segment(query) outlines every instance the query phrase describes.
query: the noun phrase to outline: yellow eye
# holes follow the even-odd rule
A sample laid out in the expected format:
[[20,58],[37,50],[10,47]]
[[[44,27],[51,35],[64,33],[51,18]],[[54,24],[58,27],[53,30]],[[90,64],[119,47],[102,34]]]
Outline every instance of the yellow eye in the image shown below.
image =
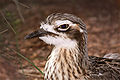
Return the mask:
[[60,25],[58,28],[59,31],[65,31],[69,29],[69,24],[62,24],[64,25]]

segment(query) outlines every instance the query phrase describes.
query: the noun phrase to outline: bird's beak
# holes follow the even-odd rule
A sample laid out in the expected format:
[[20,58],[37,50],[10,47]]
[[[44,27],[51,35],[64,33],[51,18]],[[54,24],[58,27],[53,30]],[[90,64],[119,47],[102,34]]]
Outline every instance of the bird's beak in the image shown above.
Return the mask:
[[25,36],[24,39],[29,39],[37,37],[41,37],[49,33],[43,29],[39,29],[39,30],[33,32]]

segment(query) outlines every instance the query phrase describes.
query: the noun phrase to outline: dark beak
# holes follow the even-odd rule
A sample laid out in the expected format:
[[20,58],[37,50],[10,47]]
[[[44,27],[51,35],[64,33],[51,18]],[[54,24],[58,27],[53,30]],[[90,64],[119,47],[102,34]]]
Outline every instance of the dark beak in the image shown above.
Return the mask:
[[41,37],[47,34],[48,32],[43,29],[39,29],[39,30],[33,32],[25,36],[24,39],[29,39],[37,37]]

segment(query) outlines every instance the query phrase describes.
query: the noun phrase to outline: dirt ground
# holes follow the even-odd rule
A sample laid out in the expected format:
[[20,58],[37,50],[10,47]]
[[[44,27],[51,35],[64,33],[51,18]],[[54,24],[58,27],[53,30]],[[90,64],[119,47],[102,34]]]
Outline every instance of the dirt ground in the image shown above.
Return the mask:
[[[43,20],[50,14],[59,12],[62,13],[70,13],[75,15],[79,17],[86,23],[88,34],[88,53],[89,55],[101,57],[108,53],[120,53],[120,1],[118,0],[99,0],[101,1],[95,0],[58,0],[60,1],[54,0],[29,0],[23,1],[25,0],[19,0],[19,6],[15,6],[17,5],[11,0],[0,0],[0,5],[1,9],[0,13],[0,80],[43,80],[43,75],[39,72],[29,63],[18,55],[16,52],[20,52],[23,55],[31,60],[37,67],[43,71],[47,58],[52,49],[53,46],[50,46],[46,44],[42,41],[37,38],[36,39],[28,40],[24,40],[24,36],[37,29],[39,29],[40,23]],[[14,28],[14,32],[10,26],[10,24]],[[19,16],[22,15],[23,19]],[[19,13],[20,10],[20,15]]]

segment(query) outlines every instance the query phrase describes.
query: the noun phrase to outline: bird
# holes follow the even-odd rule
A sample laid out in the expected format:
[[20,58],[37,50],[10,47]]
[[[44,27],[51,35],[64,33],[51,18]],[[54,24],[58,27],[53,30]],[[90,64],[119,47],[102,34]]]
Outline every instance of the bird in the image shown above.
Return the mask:
[[32,32],[25,36],[25,39],[29,39],[37,37],[41,40],[50,45],[53,45],[54,47],[49,56],[47,61],[45,65],[44,72],[44,79],[47,80],[120,80],[120,59],[112,59],[100,57],[92,56],[88,56],[87,41],[87,31],[85,23],[78,17],[72,14],[64,13],[52,13],[47,17],[45,21],[41,22],[40,27],[41,28],[37,30]]

